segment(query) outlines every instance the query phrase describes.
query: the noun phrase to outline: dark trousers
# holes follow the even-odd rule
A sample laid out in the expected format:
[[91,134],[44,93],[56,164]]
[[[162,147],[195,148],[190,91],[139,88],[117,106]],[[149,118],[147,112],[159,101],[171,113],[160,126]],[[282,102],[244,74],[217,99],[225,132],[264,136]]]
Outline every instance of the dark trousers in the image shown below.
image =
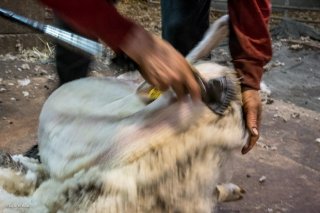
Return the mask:
[[186,56],[190,51],[202,38],[209,25],[209,16],[210,6],[211,0],[161,0],[162,27],[162,37],[170,43],[181,53]]
[[[55,57],[56,61],[56,68],[58,76],[59,76],[60,84],[61,85],[70,81],[85,77],[86,77],[88,72],[91,61],[91,58],[83,54],[84,53],[77,52],[60,44],[61,43],[57,43],[56,46],[56,53]],[[61,20],[57,20],[57,25],[58,27],[67,31],[75,33],[74,30]]]
[[[56,69],[59,79],[61,85],[70,81],[85,77],[88,75],[89,68],[92,61],[92,58],[88,55],[85,54],[80,51],[78,52],[73,49],[61,44],[58,41],[56,44],[56,53],[55,57],[56,63]],[[132,71],[138,69],[138,65],[126,55],[122,53],[118,53],[115,57],[111,59],[111,64],[123,70]],[[72,33],[79,34],[79,33],[75,31],[67,24],[63,21],[57,18],[57,27]]]
[[[162,37],[175,47],[179,52],[186,56],[190,51],[202,38],[209,25],[209,12],[211,0],[161,0],[162,31]],[[56,68],[61,84],[87,76],[88,71],[91,59],[81,53],[78,53],[63,46],[64,45],[56,44]],[[128,59],[125,55],[119,55],[112,61],[119,66],[125,66],[131,68],[132,61]],[[74,32],[75,31],[62,21],[59,20],[57,26],[70,32]]]

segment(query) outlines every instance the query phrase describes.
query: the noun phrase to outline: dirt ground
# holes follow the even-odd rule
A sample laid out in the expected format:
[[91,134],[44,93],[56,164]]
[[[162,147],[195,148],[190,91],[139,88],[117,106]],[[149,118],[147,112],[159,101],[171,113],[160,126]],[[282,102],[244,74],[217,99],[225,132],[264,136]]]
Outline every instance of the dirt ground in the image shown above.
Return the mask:
[[[225,213],[251,212],[258,213],[263,212],[316,213],[320,212],[320,62],[320,49],[306,45],[293,45],[285,39],[273,39],[274,57],[268,65],[263,79],[272,93],[262,93],[264,106],[261,138],[255,148],[245,156],[239,154],[234,162],[234,173],[232,181],[246,189],[245,197],[240,201],[221,204],[218,208],[218,212]],[[57,79],[52,50],[49,48],[43,51],[29,50],[24,50],[19,54],[14,55],[10,54],[0,56],[0,149],[14,154],[24,152],[37,142],[37,132],[38,118],[42,105],[48,96],[57,86]],[[159,5],[155,3],[141,3],[127,6],[126,2],[118,6],[122,11],[141,23],[149,30],[158,34],[160,34]],[[121,72],[110,67],[107,61],[98,60],[92,66],[91,75],[115,76]],[[224,64],[230,64],[230,58],[225,44],[212,52],[212,60]],[[141,10],[146,11],[141,15],[135,16],[134,10]],[[313,41],[315,46],[320,45],[318,41]]]

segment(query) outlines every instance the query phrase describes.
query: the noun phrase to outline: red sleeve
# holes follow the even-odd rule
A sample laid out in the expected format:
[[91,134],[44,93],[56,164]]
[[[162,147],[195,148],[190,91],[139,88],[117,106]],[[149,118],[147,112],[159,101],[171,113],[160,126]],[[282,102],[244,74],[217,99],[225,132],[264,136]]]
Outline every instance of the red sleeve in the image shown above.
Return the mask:
[[260,83],[263,72],[263,66],[271,59],[272,55],[271,39],[269,33],[268,23],[271,12],[271,4],[270,0],[259,0],[255,1],[249,0],[228,0],[228,8],[230,20],[230,29],[229,46],[234,65],[241,78],[242,86],[256,89],[260,89]]
[[98,38],[102,40],[115,51],[119,51],[119,46],[125,38],[128,33],[135,25],[133,22],[120,15],[116,9],[111,3],[106,0],[40,0],[45,4],[50,7],[60,16],[80,31],[90,36]]

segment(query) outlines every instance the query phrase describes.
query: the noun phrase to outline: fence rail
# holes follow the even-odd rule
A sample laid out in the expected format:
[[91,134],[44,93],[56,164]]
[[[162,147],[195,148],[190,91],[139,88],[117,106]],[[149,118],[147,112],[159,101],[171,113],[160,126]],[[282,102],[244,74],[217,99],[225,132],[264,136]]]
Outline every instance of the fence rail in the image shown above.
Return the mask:
[[[292,10],[312,11],[319,11],[320,13],[320,5],[316,7],[312,7],[296,6],[290,5],[290,2],[287,0],[286,0],[284,4],[285,5],[276,4],[272,4],[272,8],[275,9]],[[218,2],[221,6],[222,4],[224,8],[226,8],[227,2],[226,0],[215,0],[212,2],[212,6],[217,5]]]
[[[319,12],[319,17],[320,15],[320,7],[312,7],[314,8],[308,7],[301,7],[286,5],[279,5],[275,4],[277,5],[272,5],[273,10],[279,12],[279,10],[277,11],[276,9],[281,9],[280,13],[281,12],[283,12],[283,16],[275,15],[271,15],[271,19],[278,20],[284,19],[285,18],[289,18],[288,11],[310,12]],[[312,20],[290,17],[292,19],[296,21],[301,22],[313,24],[317,24],[316,25],[320,24],[320,20]],[[211,11],[223,13],[227,13],[227,10],[225,9],[218,9],[213,6],[211,7]],[[221,0],[217,0],[213,2],[216,3],[221,3],[225,4],[226,7],[227,3],[228,2]]]

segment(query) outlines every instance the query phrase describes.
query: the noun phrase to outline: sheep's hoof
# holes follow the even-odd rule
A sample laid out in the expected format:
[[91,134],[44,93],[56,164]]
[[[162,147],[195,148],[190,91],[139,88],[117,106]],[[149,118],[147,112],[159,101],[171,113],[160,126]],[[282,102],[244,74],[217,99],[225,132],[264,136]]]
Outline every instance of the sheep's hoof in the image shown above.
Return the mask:
[[216,186],[218,198],[218,202],[226,202],[239,200],[243,198],[243,194],[245,193],[245,190],[236,185],[232,183],[224,183],[226,184],[221,184]]

